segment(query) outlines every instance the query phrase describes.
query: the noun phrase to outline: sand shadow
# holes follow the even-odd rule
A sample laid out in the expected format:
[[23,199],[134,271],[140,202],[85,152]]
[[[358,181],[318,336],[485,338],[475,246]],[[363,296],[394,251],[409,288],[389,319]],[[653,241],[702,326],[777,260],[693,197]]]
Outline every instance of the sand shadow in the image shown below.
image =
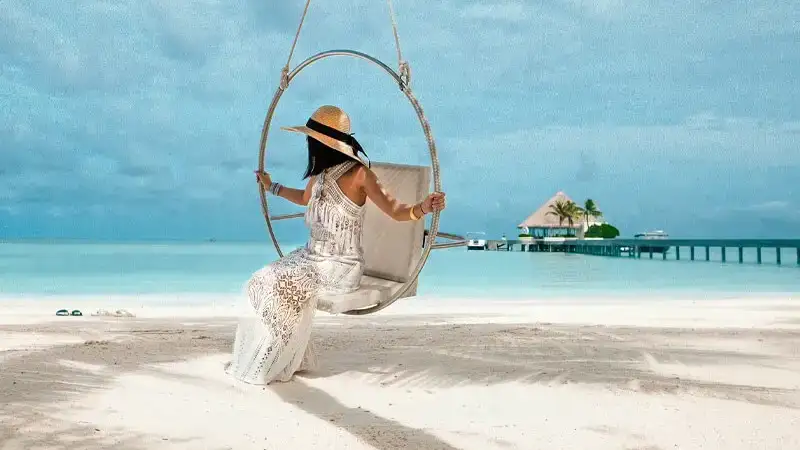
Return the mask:
[[309,385],[296,376],[292,382],[273,385],[269,387],[284,401],[312,415],[343,429],[367,444],[381,450],[392,450],[400,448],[407,448],[437,450],[458,450],[451,445],[425,430],[412,428],[390,419],[381,416],[360,407],[348,407],[324,391]]
[[[67,419],[74,407],[69,402],[76,397],[91,395],[109,388],[116,377],[139,370],[149,364],[186,360],[212,352],[218,352],[229,343],[224,336],[213,338],[204,330],[164,323],[162,327],[153,329],[153,323],[130,321],[112,333],[135,335],[140,332],[148,334],[148,338],[122,341],[87,339],[84,343],[57,346],[21,354],[12,354],[4,360],[0,374],[0,406],[0,450],[25,450],[33,448],[44,448],[58,450],[95,450],[112,448],[122,450],[151,450],[156,442],[162,445],[194,443],[198,438],[171,439],[132,431],[123,427],[99,428],[92,424],[73,422]],[[79,333],[80,323],[48,329],[52,333]],[[5,326],[1,329],[25,332],[27,327]],[[168,341],[162,336],[172,335]]]
[[[313,339],[318,352],[320,368],[303,376],[309,378],[325,378],[347,373],[358,374],[364,382],[387,386],[400,385],[427,388],[443,388],[461,385],[488,385],[507,382],[546,384],[582,383],[642,392],[675,393],[688,391],[705,396],[797,408],[797,390],[772,387],[752,386],[682,378],[654,370],[658,364],[676,364],[689,366],[720,365],[750,365],[768,368],[780,365],[800,352],[800,332],[753,330],[702,330],[615,328],[597,326],[517,325],[462,325],[415,327],[411,333],[405,326],[356,325],[345,328],[315,327]],[[773,355],[697,347],[693,341],[723,339],[727,337],[771,342],[775,347],[787,348],[783,355]]]
[[[409,427],[399,422],[381,416],[361,407],[348,407],[331,395],[306,383],[301,375],[296,375],[291,382],[275,383],[264,387],[276,394],[283,401],[309,414],[346,431],[355,437],[377,449],[393,450],[399,448],[410,448],[452,450],[458,449],[425,430]],[[143,371],[163,379],[168,379],[181,383],[189,383],[200,388],[217,388],[217,382],[188,373],[176,373],[157,367],[148,367]],[[223,369],[226,364],[222,363],[218,366]]]

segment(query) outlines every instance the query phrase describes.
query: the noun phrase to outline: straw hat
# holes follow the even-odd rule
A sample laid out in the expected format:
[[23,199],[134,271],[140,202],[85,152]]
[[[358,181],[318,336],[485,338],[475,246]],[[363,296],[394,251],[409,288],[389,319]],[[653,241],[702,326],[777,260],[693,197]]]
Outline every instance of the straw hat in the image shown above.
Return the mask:
[[361,164],[368,165],[359,155],[359,153],[367,154],[350,132],[351,124],[349,116],[342,110],[336,106],[326,105],[317,109],[306,124],[302,126],[281,127],[282,130],[304,134],[317,140],[329,147],[346,155]]

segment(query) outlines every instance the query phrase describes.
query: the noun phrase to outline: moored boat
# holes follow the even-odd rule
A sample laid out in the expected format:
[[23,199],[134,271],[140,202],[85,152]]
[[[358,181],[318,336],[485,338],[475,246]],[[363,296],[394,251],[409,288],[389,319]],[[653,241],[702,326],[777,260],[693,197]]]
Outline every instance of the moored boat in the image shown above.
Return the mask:
[[[637,239],[657,241],[658,240],[665,240],[669,238],[668,234],[662,230],[651,231],[637,234],[633,237]],[[647,245],[647,244],[637,246],[642,253],[665,253],[669,251],[670,247],[669,245],[660,245],[653,243],[654,244]]]
[[471,232],[466,234],[467,242],[467,250],[487,250],[487,241],[485,238],[485,233],[481,232]]

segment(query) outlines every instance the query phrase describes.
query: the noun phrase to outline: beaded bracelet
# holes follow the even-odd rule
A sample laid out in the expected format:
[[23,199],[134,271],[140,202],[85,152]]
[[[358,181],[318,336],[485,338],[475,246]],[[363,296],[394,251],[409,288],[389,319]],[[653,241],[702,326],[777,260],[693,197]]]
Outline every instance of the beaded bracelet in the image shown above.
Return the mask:
[[269,192],[277,196],[279,192],[282,187],[282,185],[276,182],[272,182],[269,188]]

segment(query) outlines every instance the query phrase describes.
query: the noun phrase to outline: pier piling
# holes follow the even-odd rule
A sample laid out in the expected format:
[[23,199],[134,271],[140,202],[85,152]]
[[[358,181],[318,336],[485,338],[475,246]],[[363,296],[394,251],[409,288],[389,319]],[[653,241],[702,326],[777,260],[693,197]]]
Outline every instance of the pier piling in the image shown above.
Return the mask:
[[721,248],[721,262],[727,262],[727,248],[736,248],[739,264],[745,264],[744,249],[755,248],[755,263],[763,264],[763,248],[775,248],[776,253],[775,260],[777,265],[782,265],[782,249],[796,249],[796,264],[800,267],[800,239],[667,239],[649,240],[620,238],[612,239],[586,239],[568,238],[564,240],[537,239],[532,242],[513,241],[509,240],[487,242],[486,251],[516,251],[518,245],[521,252],[558,252],[610,257],[642,258],[642,253],[647,253],[648,259],[654,259],[654,253],[660,253],[663,260],[667,260],[669,251],[675,250],[675,260],[681,261],[681,247],[689,247],[689,260],[697,261],[696,248],[700,247],[705,249],[705,261],[711,261],[710,247]]

